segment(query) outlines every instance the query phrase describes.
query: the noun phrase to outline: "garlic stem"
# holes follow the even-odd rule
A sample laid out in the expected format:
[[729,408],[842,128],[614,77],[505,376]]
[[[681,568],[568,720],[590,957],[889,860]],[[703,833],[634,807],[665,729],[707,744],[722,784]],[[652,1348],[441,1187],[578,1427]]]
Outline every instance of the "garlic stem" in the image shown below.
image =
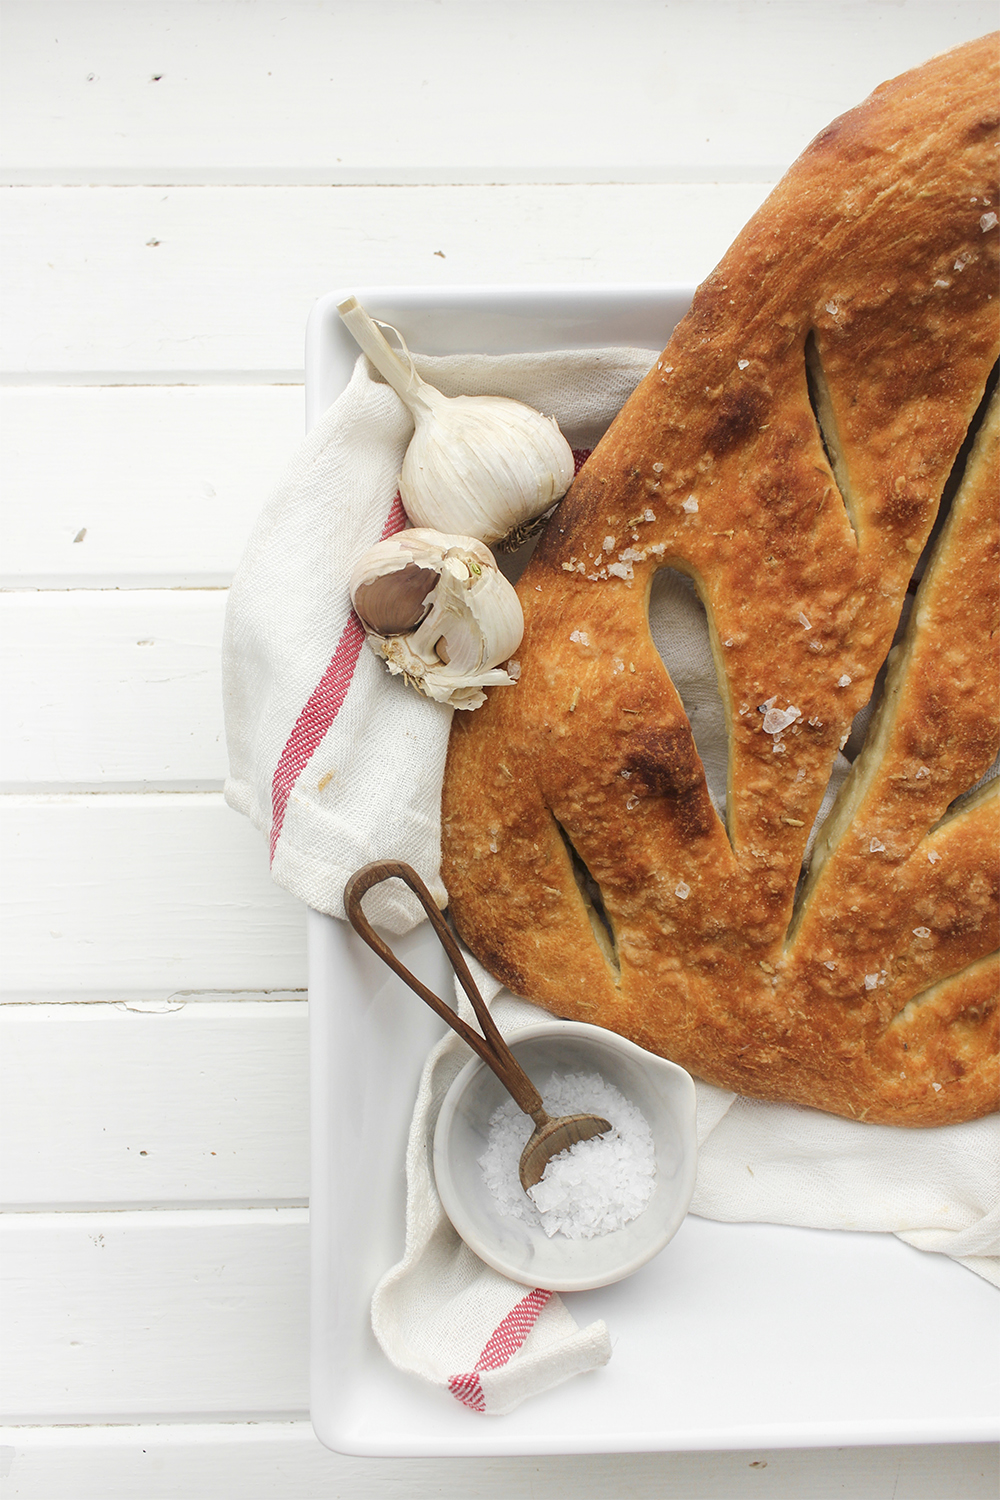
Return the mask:
[[417,373],[404,340],[393,328],[406,354],[408,363],[404,361],[388,342],[378,325],[358,302],[354,296],[337,305],[337,310],[358,345],[411,411],[414,403],[427,404],[422,392],[426,384]]

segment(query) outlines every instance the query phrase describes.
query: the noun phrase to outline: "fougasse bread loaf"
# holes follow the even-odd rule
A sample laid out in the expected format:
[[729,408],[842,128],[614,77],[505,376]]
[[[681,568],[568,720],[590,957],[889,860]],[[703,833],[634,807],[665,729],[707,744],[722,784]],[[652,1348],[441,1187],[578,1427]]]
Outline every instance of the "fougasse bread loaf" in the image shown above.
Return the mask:
[[[454,718],[443,801],[443,874],[456,927],[473,952],[513,990],[560,1015],[610,1027],[711,1082],[762,1099],[791,1101],[864,1120],[926,1126],[974,1118],[997,1108],[998,782],[971,792],[998,752],[998,417],[994,370],[998,354],[997,37],[954,50],[886,84],[820,134],[797,161],[699,291],[664,352],[588,461],[551,522],[519,586],[526,622],[518,686],[493,690],[483,709]],[[666,566],[691,577],[706,608],[730,741],[726,822],[713,805],[683,705],[650,638],[647,609],[652,577]],[[803,875],[804,850],[836,757],[886,658],[921,554],[921,580],[907,630],[893,654],[881,706]]]

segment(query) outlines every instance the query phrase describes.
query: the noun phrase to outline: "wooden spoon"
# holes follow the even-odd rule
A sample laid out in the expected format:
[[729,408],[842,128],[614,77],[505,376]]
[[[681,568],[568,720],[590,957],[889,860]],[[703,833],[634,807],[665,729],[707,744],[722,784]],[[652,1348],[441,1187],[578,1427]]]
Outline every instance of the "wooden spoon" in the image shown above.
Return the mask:
[[[521,1155],[518,1174],[525,1192],[540,1181],[551,1158],[577,1142],[606,1133],[613,1127],[605,1118],[583,1113],[554,1118],[545,1111],[541,1096],[515,1058],[496,1025],[472,977],[456,939],[424,883],[410,865],[395,860],[371,863],[355,873],[345,886],[344,901],[347,917],[360,936],[393,971],[488,1064],[521,1109],[534,1121],[535,1128]],[[418,979],[407,970],[366,919],[361,906],[362,896],[372,887],[390,878],[401,878],[418,897],[472,1005],[485,1035],[481,1036]]]

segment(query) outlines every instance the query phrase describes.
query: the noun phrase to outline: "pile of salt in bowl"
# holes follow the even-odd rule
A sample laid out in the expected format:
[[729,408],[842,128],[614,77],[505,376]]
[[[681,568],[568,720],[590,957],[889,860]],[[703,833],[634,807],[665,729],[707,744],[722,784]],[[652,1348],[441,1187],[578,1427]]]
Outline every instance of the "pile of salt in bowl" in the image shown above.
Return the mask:
[[655,1156],[652,1132],[642,1113],[615,1088],[594,1072],[553,1075],[541,1089],[544,1107],[553,1116],[585,1112],[602,1116],[612,1124],[612,1131],[576,1144],[551,1159],[541,1181],[526,1194],[517,1175],[520,1156],[534,1126],[511,1098],[499,1106],[491,1116],[487,1148],[479,1160],[486,1182],[501,1212],[541,1228],[548,1237],[560,1234],[569,1239],[589,1239],[622,1228],[648,1206],[655,1184]]

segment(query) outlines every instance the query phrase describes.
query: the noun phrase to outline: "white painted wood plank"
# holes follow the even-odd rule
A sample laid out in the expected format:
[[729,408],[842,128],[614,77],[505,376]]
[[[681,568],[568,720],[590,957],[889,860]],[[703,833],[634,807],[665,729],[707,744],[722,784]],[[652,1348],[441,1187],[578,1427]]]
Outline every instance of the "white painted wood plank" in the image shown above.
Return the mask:
[[0,688],[6,708],[0,728],[1,790],[220,790],[228,770],[223,721],[220,651],[227,592],[187,590],[87,591],[0,594]]
[[175,999],[187,991],[289,990],[305,987],[304,907],[270,881],[265,843],[246,820],[227,807],[219,793],[151,795],[12,796],[0,799],[7,854],[2,866],[4,981],[7,1000]]
[[[555,76],[541,48],[524,61],[519,19],[548,34],[563,0],[511,3],[308,4],[7,0],[5,51],[14,153],[34,181],[172,181],[306,181],[402,181],[471,179],[544,179],[556,157],[567,180],[615,177],[752,176],[765,148],[793,155],[815,128],[876,79],[933,51],[929,27],[985,30],[982,5],[867,4],[864,47],[843,45],[859,31],[857,6],[769,4],[766,18],[739,3],[658,5],[608,7],[584,0],[558,38],[576,76]],[[140,1212],[8,1217],[17,1318],[4,1331],[22,1420],[194,1416],[182,1429],[24,1429],[8,1436],[11,1494],[48,1500],[150,1496],[456,1496],[747,1495],[967,1496],[993,1494],[991,1462],[980,1449],[381,1463],[328,1456],[302,1426],[199,1425],[205,1415],[268,1415],[305,1409],[305,1218],[301,1212]],[[715,262],[764,190],[734,189],[265,190],[18,195],[5,261],[12,378],[54,370],[73,380],[261,379],[259,372],[297,372],[305,313],[313,296],[345,281],[697,279]],[[259,1201],[303,1169],[294,1007],[253,1002],[137,1013],[103,1005],[4,1008],[0,1045],[18,1029],[17,1172],[32,1204],[178,1202]],[[231,992],[304,983],[300,909],[268,882],[262,840],[215,796],[13,799],[17,838],[5,955],[33,997],[159,996],[212,985]],[[12,391],[18,454],[16,554],[6,553],[15,587],[224,585],[285,448],[271,415],[280,401],[291,446],[299,441],[301,392],[235,387],[205,390]],[[357,105],[329,31],[346,26],[356,38],[377,27],[377,76],[409,110],[406,128]],[[162,746],[131,746],[133,774],[162,776],[188,753],[196,679],[181,714],[161,721]],[[117,644],[105,633],[101,661],[75,658],[60,689],[79,698],[102,690]],[[676,48],[664,69],[647,36],[622,67],[613,47],[638,13]],[[109,729],[97,713],[79,752],[105,755]],[[509,108],[510,68],[545,75]],[[57,720],[51,716],[21,746],[44,760]],[[156,85],[149,43],[175,49]],[[498,170],[484,168],[495,140],[511,147]],[[490,24],[489,69],[478,65],[484,24]],[[691,61],[712,56],[712,90]]]
[[322,1495],[344,1500],[536,1500],[707,1500],[871,1500],[994,1500],[997,1453],[994,1445],[738,1451],[713,1453],[603,1455],[518,1458],[376,1460],[345,1457],[323,1449],[305,1422],[253,1424],[177,1424],[85,1429],[64,1427],[0,1429],[11,1500],[172,1500],[179,1496],[216,1497],[220,1500],[314,1500]]
[[984,0],[945,5],[929,0],[814,5],[772,0],[764,12],[735,0],[677,0],[667,7],[647,0],[491,0],[368,0],[368,4],[167,1],[137,6],[133,0],[16,0],[7,5],[4,166],[67,181],[201,180],[206,176],[274,182],[308,173],[318,180],[566,180],[582,173],[607,180],[639,174],[648,180],[687,170],[707,180],[787,163],[817,130],[887,77],[995,26],[995,8]]
[[0,586],[25,588],[225,586],[229,583],[254,520],[305,431],[303,395],[300,386],[236,386],[100,388],[8,388],[0,390],[0,486],[6,498],[0,518]]
[[304,1208],[88,1214],[10,1214],[0,1217],[0,1245],[6,1285],[3,1350],[0,1354],[0,1410],[8,1422],[138,1420],[145,1418],[302,1416],[307,1409],[308,1215]]
[[446,285],[476,283],[698,282],[710,271],[767,192],[767,184],[377,187],[15,188],[2,190],[4,281],[0,293],[0,369],[12,378],[105,372],[113,379],[199,379],[218,371],[300,372],[304,323],[313,300],[332,289],[372,283]]
[[134,1008],[120,1004],[0,1006],[0,1210],[76,1209],[207,1206],[300,1206],[308,1201],[308,1007],[301,1000],[245,1003],[175,1002],[176,1008]]

